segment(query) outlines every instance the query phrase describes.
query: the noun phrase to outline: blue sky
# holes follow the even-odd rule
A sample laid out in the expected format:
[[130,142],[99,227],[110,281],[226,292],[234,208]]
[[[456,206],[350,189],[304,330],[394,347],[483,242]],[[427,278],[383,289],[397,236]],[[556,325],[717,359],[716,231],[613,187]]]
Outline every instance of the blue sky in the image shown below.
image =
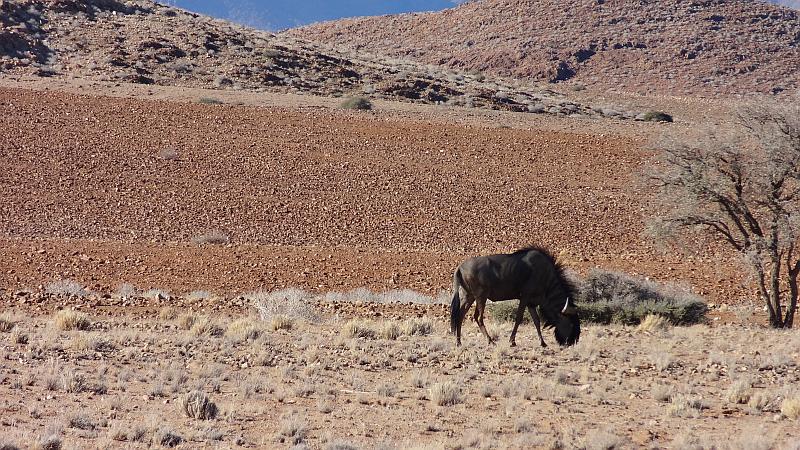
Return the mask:
[[345,17],[388,14],[406,12],[439,10],[455,6],[459,0],[163,0],[161,2],[196,12],[233,21],[263,29],[278,30],[320,21]]

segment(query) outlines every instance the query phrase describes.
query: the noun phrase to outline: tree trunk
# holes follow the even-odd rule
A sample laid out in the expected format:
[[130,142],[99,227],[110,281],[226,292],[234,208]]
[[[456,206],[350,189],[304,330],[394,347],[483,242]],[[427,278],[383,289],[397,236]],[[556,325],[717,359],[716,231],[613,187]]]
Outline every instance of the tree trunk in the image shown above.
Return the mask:
[[772,326],[776,328],[782,328],[784,325],[784,316],[781,305],[780,277],[782,261],[777,247],[777,243],[776,239],[773,239],[769,254],[771,266],[770,271],[770,302],[773,307],[775,314],[775,319],[772,323]]
[[774,328],[781,328],[782,324],[780,310],[776,311],[772,296],[773,293],[767,289],[767,281],[765,271],[763,264],[762,256],[760,255],[751,260],[752,264],[757,276],[757,285],[761,299],[767,306],[769,314],[769,324]]
[[794,268],[791,265],[791,261],[789,261],[789,271],[788,275],[789,293],[789,303],[784,322],[784,327],[789,328],[793,327],[793,320],[797,306],[798,294],[798,275],[800,272],[800,267],[796,263]]

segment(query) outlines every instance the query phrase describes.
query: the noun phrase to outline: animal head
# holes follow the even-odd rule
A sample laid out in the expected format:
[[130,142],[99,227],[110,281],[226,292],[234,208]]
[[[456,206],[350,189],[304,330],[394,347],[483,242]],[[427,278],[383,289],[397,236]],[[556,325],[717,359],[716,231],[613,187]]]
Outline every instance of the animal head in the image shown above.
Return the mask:
[[554,332],[555,338],[560,345],[565,346],[573,345],[578,342],[580,335],[580,322],[577,309],[568,296],[564,305],[559,314],[559,319],[556,324]]

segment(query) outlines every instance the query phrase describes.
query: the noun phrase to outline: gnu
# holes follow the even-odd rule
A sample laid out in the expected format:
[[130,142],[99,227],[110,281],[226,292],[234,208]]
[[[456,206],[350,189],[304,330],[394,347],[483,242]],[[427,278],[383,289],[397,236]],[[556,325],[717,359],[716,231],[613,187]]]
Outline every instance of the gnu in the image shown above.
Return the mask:
[[[498,254],[471,258],[461,263],[454,273],[453,282],[454,294],[451,303],[451,330],[456,337],[457,345],[461,345],[461,331],[463,320],[473,303],[476,303],[475,320],[490,344],[494,343],[484,324],[484,312],[487,299],[493,301],[520,300],[510,338],[511,345],[516,346],[515,337],[527,307],[535,326],[542,346],[546,348],[536,307],[539,306],[545,326],[554,328],[555,339],[562,346],[574,345],[580,337],[580,325],[576,307],[573,302],[574,286],[565,278],[563,266],[547,251],[538,247],[528,247],[509,254]],[[460,294],[461,289],[464,293],[463,298]]]

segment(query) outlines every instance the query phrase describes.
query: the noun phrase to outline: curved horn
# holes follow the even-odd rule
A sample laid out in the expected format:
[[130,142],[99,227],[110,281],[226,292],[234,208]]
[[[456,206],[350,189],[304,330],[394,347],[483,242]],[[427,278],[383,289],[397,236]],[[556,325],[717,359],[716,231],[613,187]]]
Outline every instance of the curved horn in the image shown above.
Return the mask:
[[561,312],[562,314],[566,312],[569,307],[569,297],[567,297],[565,304]]

